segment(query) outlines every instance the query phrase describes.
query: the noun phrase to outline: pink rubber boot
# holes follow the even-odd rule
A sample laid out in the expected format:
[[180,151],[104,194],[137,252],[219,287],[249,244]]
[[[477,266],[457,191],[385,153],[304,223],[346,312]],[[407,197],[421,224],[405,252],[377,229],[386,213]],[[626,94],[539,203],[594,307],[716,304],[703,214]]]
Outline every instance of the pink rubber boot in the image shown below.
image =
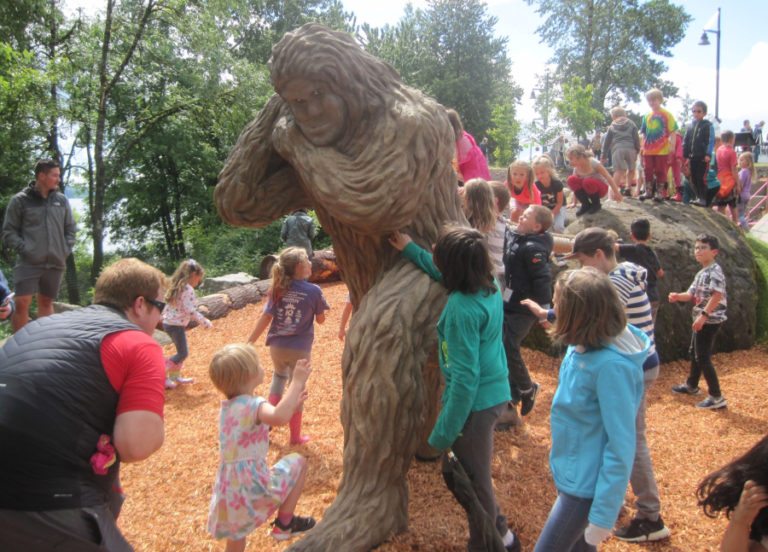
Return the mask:
[[177,383],[174,381],[173,376],[174,373],[177,369],[176,365],[169,359],[165,359],[165,369],[166,373],[165,388],[168,389],[174,389],[177,387]]
[[302,410],[294,413],[290,420],[289,424],[290,432],[290,444],[294,445],[306,443],[310,440],[308,436],[301,436],[302,414]]
[[180,371],[183,365],[183,362],[176,364],[175,381],[178,385],[185,384],[189,384],[194,382],[194,377],[181,377]]

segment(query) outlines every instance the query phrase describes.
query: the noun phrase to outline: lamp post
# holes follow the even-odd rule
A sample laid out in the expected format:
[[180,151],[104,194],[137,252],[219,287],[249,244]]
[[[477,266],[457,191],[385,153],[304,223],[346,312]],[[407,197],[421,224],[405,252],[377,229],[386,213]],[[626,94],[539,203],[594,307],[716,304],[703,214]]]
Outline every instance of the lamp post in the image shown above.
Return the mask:
[[721,21],[721,8],[717,8],[717,26],[716,30],[708,29],[704,29],[700,40],[699,45],[705,46],[710,45],[707,33],[714,33],[716,36],[716,84],[715,107],[715,119],[718,123],[720,122],[719,113],[719,84],[720,62]]
[[550,93],[549,78],[549,69],[545,73],[545,77],[544,88],[533,87],[531,92],[530,99],[535,100],[536,98],[536,90],[544,94],[544,103],[543,124],[545,131],[548,126],[549,108]]
[[[544,130],[546,130],[546,120],[538,118],[534,118],[531,123],[531,130],[535,131],[537,128],[536,122],[540,122],[544,124]],[[532,153],[533,149],[534,141],[533,142],[534,137],[530,135],[529,150],[529,163],[532,162]],[[544,144],[539,144],[542,145]]]

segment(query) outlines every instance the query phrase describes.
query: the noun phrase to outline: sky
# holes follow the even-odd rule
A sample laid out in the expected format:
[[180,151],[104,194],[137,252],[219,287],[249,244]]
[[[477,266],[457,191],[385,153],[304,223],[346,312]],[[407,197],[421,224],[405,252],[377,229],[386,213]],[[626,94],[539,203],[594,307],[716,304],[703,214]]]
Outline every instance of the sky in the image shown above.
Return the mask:
[[[706,101],[711,115],[715,112],[716,37],[714,33],[708,33],[711,45],[700,47],[699,42],[704,29],[717,30],[713,17],[721,6],[721,44],[719,110],[721,129],[740,131],[744,118],[754,123],[768,118],[768,0],[677,0],[677,4],[682,5],[693,18],[680,42],[672,50],[672,57],[663,59],[669,70],[662,76],[677,85],[681,98],[688,93],[694,99]],[[544,20],[523,0],[486,0],[488,13],[499,18],[495,30],[497,36],[508,38],[508,56],[513,61],[512,77],[524,90],[518,119],[525,124],[537,116],[530,94],[536,83],[536,74],[544,74],[552,51],[538,40],[536,29]],[[382,2],[367,0],[342,0],[346,10],[356,14],[358,24],[366,22],[376,27],[396,23],[403,15],[407,0],[389,0]],[[69,8],[84,7],[87,14],[103,7],[103,0],[64,0]],[[682,109],[680,101],[673,98],[665,106],[677,117]],[[412,0],[413,7],[426,7],[426,0]],[[645,112],[647,108],[643,105],[628,106],[635,111]]]
[[[715,111],[716,55],[716,33],[708,33],[711,46],[700,46],[699,42],[704,28],[716,30],[716,20],[710,21],[721,6],[721,44],[719,114],[723,129],[740,130],[744,119],[749,119],[753,123],[768,119],[768,0],[731,0],[727,2],[707,0],[685,0],[674,3],[682,5],[692,18],[684,37],[672,50],[672,58],[663,58],[670,70],[662,76],[678,86],[681,98],[687,93],[694,99],[705,101],[712,115]],[[497,17],[496,36],[508,38],[508,56],[513,61],[512,75],[515,81],[525,89],[519,109],[520,119],[527,122],[537,117],[530,94],[536,83],[536,74],[543,74],[553,51],[540,42],[536,30],[544,21],[524,0],[487,0],[488,13]],[[403,15],[406,0],[388,0],[384,2],[372,2],[368,0],[342,0],[347,10],[355,13],[358,23],[366,22],[374,26],[396,23]],[[673,99],[667,102],[667,108],[677,117],[682,108],[681,102]],[[413,7],[426,7],[426,0],[412,0]],[[631,107],[636,111],[645,112],[647,107],[640,105]]]

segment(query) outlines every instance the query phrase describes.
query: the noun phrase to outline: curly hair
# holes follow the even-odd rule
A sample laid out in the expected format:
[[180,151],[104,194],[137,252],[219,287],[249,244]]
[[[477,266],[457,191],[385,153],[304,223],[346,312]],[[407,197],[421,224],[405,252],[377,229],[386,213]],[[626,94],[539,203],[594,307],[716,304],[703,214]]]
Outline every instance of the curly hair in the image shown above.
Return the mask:
[[[745,482],[751,480],[761,486],[768,487],[768,435],[766,435],[748,451],[728,464],[706,476],[699,485],[696,492],[698,503],[708,517],[716,517],[717,513],[724,510],[728,519],[739,502]],[[759,541],[763,536],[768,535],[768,507],[764,507],[758,513],[750,529],[750,539]]]

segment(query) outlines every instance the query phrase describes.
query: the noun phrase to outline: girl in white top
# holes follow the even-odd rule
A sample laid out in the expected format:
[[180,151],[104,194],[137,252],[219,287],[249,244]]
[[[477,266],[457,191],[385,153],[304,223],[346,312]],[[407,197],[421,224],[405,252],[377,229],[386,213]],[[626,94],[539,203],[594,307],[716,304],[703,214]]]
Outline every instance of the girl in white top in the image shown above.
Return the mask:
[[179,384],[192,383],[195,379],[181,377],[180,371],[184,361],[188,356],[188,349],[186,337],[186,328],[192,316],[206,329],[212,326],[210,321],[197,311],[197,304],[194,289],[202,280],[204,276],[204,269],[193,259],[182,261],[171,278],[171,285],[165,296],[166,303],[163,312],[163,329],[170,337],[176,347],[176,354],[166,359],[166,388],[173,389]]

